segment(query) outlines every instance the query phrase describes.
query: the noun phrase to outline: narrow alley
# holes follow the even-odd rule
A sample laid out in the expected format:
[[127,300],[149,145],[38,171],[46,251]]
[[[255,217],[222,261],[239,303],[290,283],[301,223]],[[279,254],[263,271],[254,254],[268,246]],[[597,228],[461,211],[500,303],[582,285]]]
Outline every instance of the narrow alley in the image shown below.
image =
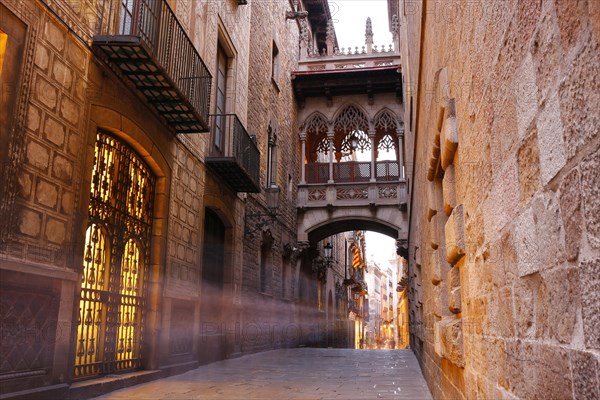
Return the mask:
[[0,0],[0,400],[172,399],[273,399],[600,400],[600,0]]
[[97,398],[109,400],[142,399],[228,399],[342,399],[346,400],[389,399],[432,399],[412,350],[368,350],[299,348],[274,350],[209,364],[183,374],[119,390]]

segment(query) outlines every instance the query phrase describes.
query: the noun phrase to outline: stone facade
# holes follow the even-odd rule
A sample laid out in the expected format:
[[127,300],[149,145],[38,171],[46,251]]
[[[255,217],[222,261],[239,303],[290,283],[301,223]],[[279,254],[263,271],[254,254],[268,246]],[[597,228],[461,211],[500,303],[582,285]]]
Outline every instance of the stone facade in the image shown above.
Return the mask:
[[[257,136],[257,141],[261,154],[261,185],[278,193],[279,207],[275,216],[268,216],[269,210],[264,196],[248,195],[247,211],[260,216],[248,220],[250,227],[262,220],[270,220],[269,225],[259,229],[255,228],[244,241],[244,272],[241,284],[243,301],[250,305],[251,312],[243,316],[242,320],[247,323],[263,323],[269,333],[254,341],[248,341],[243,345],[246,351],[266,350],[286,343],[291,344],[297,337],[286,333],[286,329],[294,325],[296,319],[294,302],[298,297],[296,280],[298,273],[297,263],[298,253],[294,228],[296,224],[295,202],[297,190],[298,170],[295,156],[299,143],[297,136],[298,129],[295,116],[295,102],[288,75],[297,67],[298,55],[293,49],[297,46],[299,33],[296,21],[285,22],[283,16],[289,8],[288,2],[256,2],[252,5],[249,38],[263,38],[263,40],[249,40],[248,92],[252,94],[252,101],[248,101],[248,131]],[[266,165],[269,161],[267,155],[271,150],[272,166]],[[264,253],[268,253],[268,260],[264,260]],[[261,267],[266,269],[261,278]]]
[[[247,148],[260,150],[260,164],[242,166],[247,173],[258,170],[258,194],[235,191],[233,175],[224,177],[215,165],[218,121],[207,122],[213,132],[179,134],[161,109],[141,89],[103,53],[94,35],[116,36],[115,1],[13,0],[0,3],[1,104],[0,127],[0,269],[1,321],[0,394],[4,397],[86,398],[117,387],[180,372],[211,361],[274,348],[302,345],[361,346],[363,320],[348,321],[349,308],[359,311],[365,307],[361,284],[353,292],[343,286],[345,239],[339,232],[363,229],[379,230],[397,239],[397,254],[408,259],[409,340],[435,398],[598,398],[600,258],[600,144],[599,133],[600,8],[594,0],[456,2],[388,0],[394,47],[375,53],[367,42],[366,65],[351,61],[364,56],[336,49],[329,9],[320,2],[140,0],[135,4],[159,4],[171,18],[182,43],[201,58],[212,78],[207,113],[234,115],[236,132],[247,131]],[[320,110],[330,148],[335,137],[334,120],[349,109],[360,110],[373,144],[380,110],[391,109],[398,139],[397,187],[378,188],[374,174],[363,188],[340,191],[331,179],[311,194],[303,175],[306,154],[304,125]],[[352,95],[342,96],[310,86],[310,76],[329,70],[379,71],[396,86],[372,94],[363,79],[348,80]],[[208,75],[180,76],[169,96],[194,80],[190,96],[201,92]],[[333,260],[324,260],[320,253],[326,241],[333,242]],[[313,92],[308,96],[290,78],[292,71]]]
[[[0,380],[2,395],[11,396],[22,390],[34,390],[47,397],[87,397],[117,386],[95,384],[95,376],[75,384],[76,357],[85,357],[79,346],[78,326],[101,325],[100,308],[96,322],[83,321],[80,300],[82,285],[88,285],[82,264],[89,241],[90,188],[100,190],[92,171],[100,157],[96,152],[97,132],[104,132],[129,148],[147,166],[154,180],[150,244],[146,254],[144,328],[140,367],[155,372],[128,377],[132,383],[185,370],[206,362],[255,351],[301,344],[312,338],[300,321],[316,308],[316,303],[299,304],[301,251],[296,242],[296,207],[299,145],[296,107],[289,76],[298,66],[299,20],[284,18],[294,2],[259,2],[171,0],[152,4],[169,5],[213,78],[209,113],[215,112],[218,51],[226,53],[226,113],[235,115],[260,149],[260,194],[236,193],[224,179],[207,167],[213,139],[210,133],[176,134],[138,90],[93,48],[94,34],[110,32],[109,7],[121,2],[12,0],[0,4],[0,33],[8,36],[6,56],[1,70],[2,86],[10,89],[2,99],[3,105],[1,144],[2,169],[0,257],[2,312],[2,350]],[[279,193],[276,214],[270,211],[266,191]],[[207,243],[219,236],[217,259]],[[318,284],[311,274],[305,283],[311,291]],[[214,292],[210,284],[219,276],[219,290]],[[87,345],[85,353],[94,355],[93,342]],[[336,289],[332,275],[327,292]],[[217,272],[209,267],[218,260]]]
[[409,291],[412,348],[416,352],[434,398],[598,398],[598,371],[598,222],[598,163],[600,151],[598,111],[600,35],[597,1],[544,1],[437,2],[390,0],[390,10],[399,16],[403,73],[407,77],[405,117],[409,176],[413,176],[409,202],[410,224]]

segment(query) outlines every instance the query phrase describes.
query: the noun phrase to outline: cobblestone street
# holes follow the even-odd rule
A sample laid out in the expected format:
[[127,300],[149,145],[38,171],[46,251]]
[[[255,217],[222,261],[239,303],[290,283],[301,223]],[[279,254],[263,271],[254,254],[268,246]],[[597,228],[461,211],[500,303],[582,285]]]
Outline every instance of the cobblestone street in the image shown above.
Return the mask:
[[372,350],[316,349],[305,348],[275,350],[209,364],[183,374],[116,391],[97,398],[114,400],[129,399],[276,399],[342,399],[346,400],[387,399],[432,399],[412,350]]

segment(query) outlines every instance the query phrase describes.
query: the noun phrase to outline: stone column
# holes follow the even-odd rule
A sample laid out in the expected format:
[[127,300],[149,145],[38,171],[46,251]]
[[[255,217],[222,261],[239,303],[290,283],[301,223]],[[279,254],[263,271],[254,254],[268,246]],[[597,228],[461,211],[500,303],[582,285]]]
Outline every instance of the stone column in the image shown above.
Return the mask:
[[399,126],[396,132],[398,139],[398,157],[399,171],[399,175],[400,179],[404,179],[404,127],[404,123],[400,120]]
[[299,136],[301,144],[301,179],[300,184],[306,184],[306,136],[307,136],[306,132],[300,132]]
[[333,169],[334,147],[334,131],[332,130],[328,130],[327,135],[328,140],[329,144],[329,178],[328,183],[334,183],[333,176]]
[[374,129],[370,129],[368,133],[369,138],[371,145],[371,176],[370,181],[372,182],[376,182],[376,169],[375,171],[376,164],[376,160],[375,162],[376,157],[375,136],[376,133]]

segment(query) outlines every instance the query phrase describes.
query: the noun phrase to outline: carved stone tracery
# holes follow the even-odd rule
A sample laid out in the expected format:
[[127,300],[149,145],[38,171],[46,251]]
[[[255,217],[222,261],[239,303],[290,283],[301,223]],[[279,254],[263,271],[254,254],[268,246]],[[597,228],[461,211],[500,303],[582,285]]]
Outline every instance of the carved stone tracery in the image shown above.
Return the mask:
[[353,105],[349,105],[337,116],[334,122],[334,127],[336,131],[348,132],[355,130],[368,131],[369,127],[368,119],[362,111],[357,107]]
[[394,40],[397,39],[397,38],[399,34],[399,20],[397,15],[393,15],[392,17],[391,32]]
[[[307,151],[306,156],[308,162],[326,162],[323,156],[329,154],[330,144],[327,136],[328,127],[332,125],[334,130],[333,149],[336,161],[340,162],[343,156],[350,154],[354,151],[364,152],[369,151],[375,146],[374,156],[376,161],[379,151],[389,152],[394,150],[398,158],[398,151],[397,134],[401,123],[395,113],[385,107],[376,114],[371,123],[369,118],[358,106],[351,104],[341,109],[331,123],[322,113],[316,112],[310,115],[302,125],[303,131],[307,136]],[[357,139],[355,149],[351,146],[353,136]],[[375,128],[370,132],[369,127]]]
[[396,141],[388,134],[386,134],[379,142],[377,149],[380,150],[387,151],[394,150],[396,147]]
[[341,200],[366,199],[368,198],[368,186],[353,186],[355,187],[343,188],[336,188],[336,199]]
[[[363,131],[357,130],[348,133],[344,138],[340,147],[341,151],[345,153],[349,153],[352,151],[358,151],[363,152],[371,150],[371,142],[369,138],[368,134]],[[357,141],[357,145],[353,150],[351,142],[354,135]]]
[[398,126],[397,119],[390,111],[386,109],[379,113],[376,117],[374,123],[376,129],[380,129],[384,131],[389,132],[393,131],[395,132]]

